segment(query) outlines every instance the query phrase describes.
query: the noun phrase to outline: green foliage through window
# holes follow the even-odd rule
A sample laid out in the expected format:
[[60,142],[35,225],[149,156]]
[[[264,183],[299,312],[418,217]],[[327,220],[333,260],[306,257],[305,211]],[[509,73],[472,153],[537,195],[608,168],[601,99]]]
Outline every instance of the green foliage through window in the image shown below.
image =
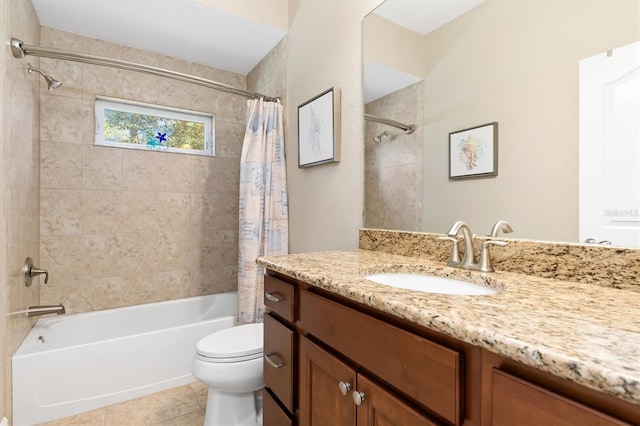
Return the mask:
[[103,98],[96,98],[96,105],[96,144],[145,149],[166,150],[172,152],[184,152],[213,155],[213,116],[189,111],[169,109],[150,105]]

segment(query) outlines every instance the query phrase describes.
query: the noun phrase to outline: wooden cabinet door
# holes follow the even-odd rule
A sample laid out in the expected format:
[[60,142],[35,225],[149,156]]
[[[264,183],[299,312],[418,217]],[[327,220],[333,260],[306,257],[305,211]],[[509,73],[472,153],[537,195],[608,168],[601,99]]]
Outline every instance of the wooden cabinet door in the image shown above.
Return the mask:
[[609,416],[584,405],[566,398],[560,395],[502,371],[493,369],[493,379],[491,411],[491,426],[541,426],[552,425],[575,426],[620,426],[629,424]]
[[362,375],[358,375],[357,382],[357,391],[364,393],[364,399],[357,411],[357,426],[437,426],[437,422],[436,424],[423,415],[409,406],[403,401]]
[[[304,336],[300,338],[299,362],[300,374],[300,413],[299,420],[301,426],[346,426],[355,425],[356,419],[356,406],[353,401],[352,394],[356,381],[356,374],[353,369],[313,343]],[[349,390],[343,396],[339,386],[340,382],[348,384]]]

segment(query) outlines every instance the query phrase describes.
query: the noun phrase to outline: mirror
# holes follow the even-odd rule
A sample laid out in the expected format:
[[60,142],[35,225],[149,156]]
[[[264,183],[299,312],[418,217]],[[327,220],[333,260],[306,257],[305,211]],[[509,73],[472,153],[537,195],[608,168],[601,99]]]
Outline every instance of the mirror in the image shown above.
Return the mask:
[[[636,0],[490,0],[470,2],[470,9],[442,18],[447,22],[425,34],[407,30],[394,22],[397,17],[383,9],[397,2],[416,21],[421,13],[411,9],[411,0],[388,0],[364,19],[365,94],[369,91],[371,63],[385,70],[389,81],[397,74],[404,83],[389,90],[386,95],[365,99],[365,113],[416,125],[416,131],[410,136],[392,127],[367,121],[365,135],[365,227],[444,233],[455,220],[464,220],[477,235],[484,235],[498,219],[506,219],[515,230],[508,237],[539,240],[579,242],[579,139],[579,62],[585,58],[604,53],[640,40],[640,3]],[[449,181],[449,134],[493,122],[498,122],[498,176]],[[628,217],[631,231],[640,234],[640,217]],[[639,179],[640,161],[637,157],[635,170],[629,171],[630,180]],[[415,3],[441,5],[449,2],[423,0]],[[637,211],[638,206],[632,207],[623,211]],[[426,15],[439,15],[441,10]]]

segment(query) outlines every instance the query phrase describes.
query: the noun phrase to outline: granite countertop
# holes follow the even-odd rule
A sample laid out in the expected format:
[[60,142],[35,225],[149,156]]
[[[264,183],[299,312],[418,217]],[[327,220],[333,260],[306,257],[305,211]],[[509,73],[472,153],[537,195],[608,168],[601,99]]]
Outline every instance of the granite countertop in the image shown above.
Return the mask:
[[[533,276],[505,272],[481,273],[447,267],[444,263],[431,261],[423,258],[402,256],[366,250],[297,254],[259,258],[258,263],[272,270],[352,300],[480,347],[495,353],[630,402],[640,405],[640,293],[588,284],[546,279]],[[497,294],[480,296],[446,295],[400,289],[378,284],[363,278],[366,273],[391,272],[418,272],[461,279],[490,286],[500,290]]]

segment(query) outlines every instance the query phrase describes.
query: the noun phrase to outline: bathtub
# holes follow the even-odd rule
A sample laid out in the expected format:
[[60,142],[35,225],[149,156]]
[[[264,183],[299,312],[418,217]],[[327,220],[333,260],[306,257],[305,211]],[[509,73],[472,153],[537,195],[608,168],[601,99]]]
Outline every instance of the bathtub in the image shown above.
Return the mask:
[[13,413],[15,426],[32,425],[84,412],[196,381],[189,371],[197,341],[212,332],[236,325],[237,293],[230,292],[219,294],[84,313],[42,318],[38,320],[13,357]]

